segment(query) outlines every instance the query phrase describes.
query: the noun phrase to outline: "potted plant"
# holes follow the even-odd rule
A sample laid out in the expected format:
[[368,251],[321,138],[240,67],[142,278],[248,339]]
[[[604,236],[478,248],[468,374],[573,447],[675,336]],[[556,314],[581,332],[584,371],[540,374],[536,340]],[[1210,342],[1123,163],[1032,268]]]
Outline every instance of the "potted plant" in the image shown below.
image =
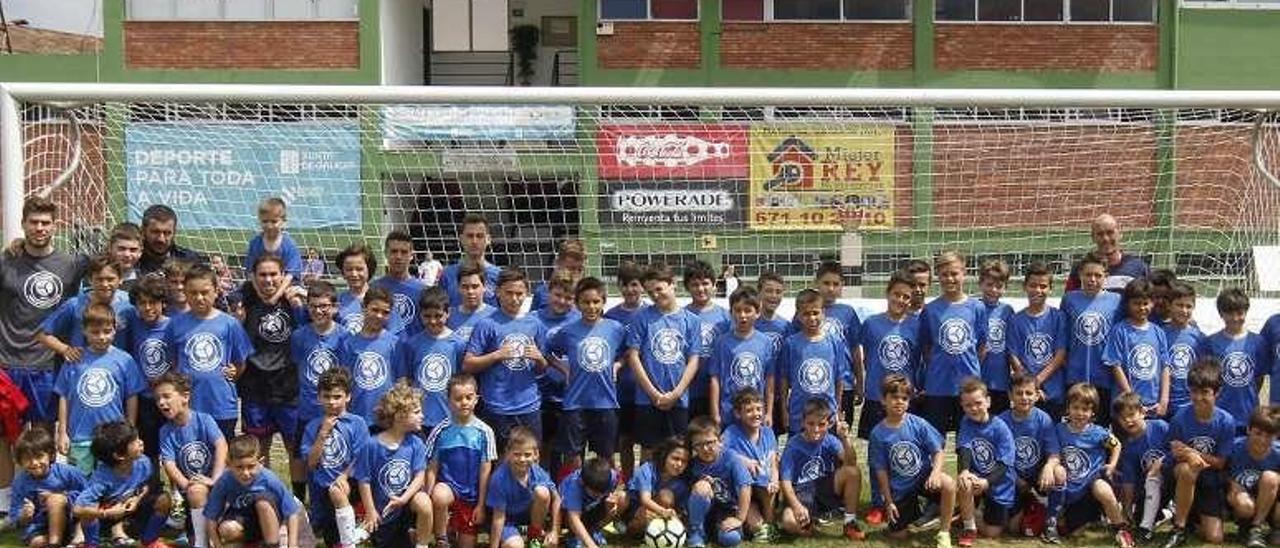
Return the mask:
[[517,58],[517,74],[522,85],[529,86],[535,71],[534,62],[537,58],[537,48],[540,38],[540,30],[538,26],[526,24],[514,27],[511,31],[512,48]]

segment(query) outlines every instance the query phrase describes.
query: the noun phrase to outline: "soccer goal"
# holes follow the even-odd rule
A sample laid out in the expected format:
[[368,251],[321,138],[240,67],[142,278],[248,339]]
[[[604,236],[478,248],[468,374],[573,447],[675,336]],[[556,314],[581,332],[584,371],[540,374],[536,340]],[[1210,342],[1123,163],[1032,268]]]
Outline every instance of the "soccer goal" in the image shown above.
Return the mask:
[[799,283],[823,260],[843,264],[851,296],[880,297],[885,277],[905,262],[951,248],[965,253],[974,268],[986,258],[1003,258],[1016,274],[1031,261],[1045,261],[1064,278],[1072,261],[1090,248],[1089,221],[1106,212],[1119,221],[1124,249],[1197,284],[1210,296],[1223,286],[1244,286],[1256,295],[1279,289],[1280,191],[1273,173],[1280,172],[1279,92],[1048,90],[349,87],[214,85],[5,84],[0,103],[3,143],[3,219],[6,238],[17,235],[22,197],[45,193],[64,206],[65,244],[92,251],[115,222],[135,221],[149,204],[166,204],[178,211],[182,243],[236,265],[257,225],[256,203],[276,195],[288,202],[288,230],[298,242],[326,257],[357,239],[376,245],[389,230],[404,230],[445,263],[460,255],[457,233],[464,214],[479,213],[490,222],[494,262],[525,267],[536,279],[548,275],[558,241],[577,238],[587,244],[590,272],[610,276],[621,261],[733,265],[744,282],[769,269]]

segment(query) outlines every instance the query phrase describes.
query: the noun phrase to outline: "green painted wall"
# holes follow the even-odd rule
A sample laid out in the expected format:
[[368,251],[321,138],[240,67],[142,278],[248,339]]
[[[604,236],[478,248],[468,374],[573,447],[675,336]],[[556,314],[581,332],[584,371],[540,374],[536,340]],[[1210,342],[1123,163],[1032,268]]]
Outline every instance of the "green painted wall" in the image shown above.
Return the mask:
[[1280,89],[1280,10],[1182,9],[1178,15],[1175,74],[1174,85],[1180,89]]

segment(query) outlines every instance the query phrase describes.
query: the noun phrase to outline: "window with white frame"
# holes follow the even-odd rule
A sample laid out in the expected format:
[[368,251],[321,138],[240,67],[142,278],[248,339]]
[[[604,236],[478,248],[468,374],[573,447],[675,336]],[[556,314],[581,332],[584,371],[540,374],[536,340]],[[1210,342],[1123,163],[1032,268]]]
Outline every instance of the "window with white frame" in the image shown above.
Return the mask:
[[906,21],[910,19],[911,0],[722,0],[722,18],[727,21]]
[[598,19],[603,20],[698,20],[698,0],[598,0]]
[[127,0],[126,15],[129,20],[253,20],[257,21],[272,20],[349,20],[358,19],[358,0]]
[[1280,9],[1280,0],[1181,0],[1182,7],[1199,8],[1242,9]]
[[940,22],[1067,22],[1090,23],[1150,23],[1155,21],[1157,0],[937,0],[935,7],[936,20]]

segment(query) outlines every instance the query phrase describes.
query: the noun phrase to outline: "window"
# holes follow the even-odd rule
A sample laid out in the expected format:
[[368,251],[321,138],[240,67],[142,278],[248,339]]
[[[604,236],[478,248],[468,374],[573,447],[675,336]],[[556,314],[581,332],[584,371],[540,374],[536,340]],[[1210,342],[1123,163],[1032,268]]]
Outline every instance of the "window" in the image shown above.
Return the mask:
[[[966,21],[1015,22],[1135,22],[1150,23],[1155,21],[1156,0],[937,0],[935,12],[937,21],[946,22]],[[1269,0],[1279,4],[1280,0]]]
[[880,21],[905,21],[910,19],[910,0],[721,0],[723,18],[727,21],[840,21],[845,20]]
[[599,0],[599,19],[604,20],[698,20],[697,0]]
[[943,107],[935,110],[936,121],[941,124],[956,123],[966,124],[983,123],[1007,124],[1012,123],[1063,123],[1075,125],[1086,124],[1152,124],[1155,119],[1155,113],[1152,109],[1130,108],[1003,108],[967,107]]
[[1280,0],[1182,0],[1183,7],[1202,8],[1243,9],[1280,9]]
[[358,0],[127,0],[127,19],[134,20],[308,20],[358,19]]

